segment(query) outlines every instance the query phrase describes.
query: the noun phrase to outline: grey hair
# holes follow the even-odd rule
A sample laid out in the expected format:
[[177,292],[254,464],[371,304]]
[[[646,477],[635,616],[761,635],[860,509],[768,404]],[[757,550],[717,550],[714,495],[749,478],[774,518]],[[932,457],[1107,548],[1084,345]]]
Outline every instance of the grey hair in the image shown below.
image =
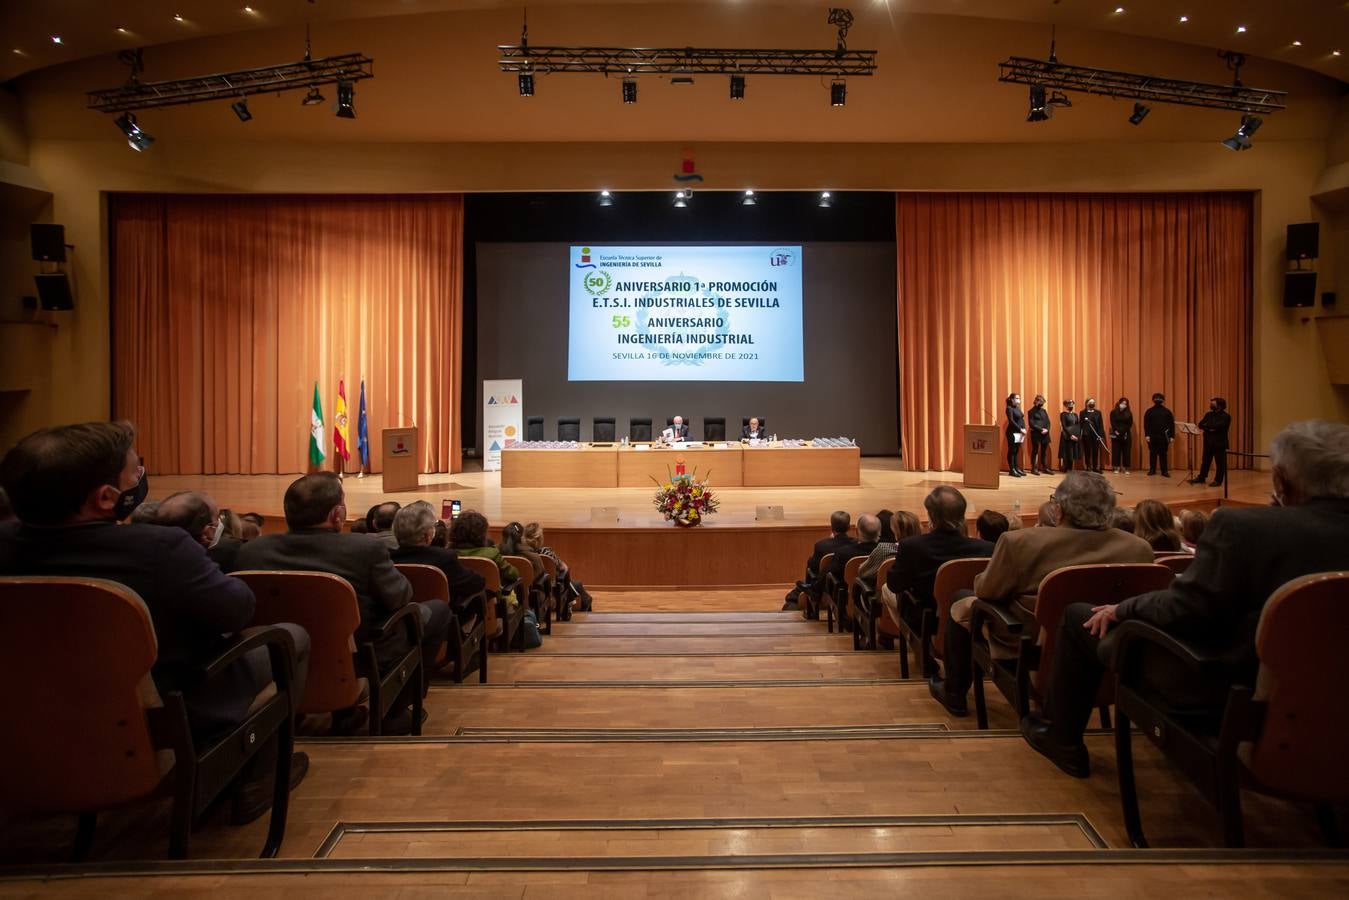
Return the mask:
[[881,526],[878,516],[866,514],[859,517],[857,521],[857,525],[859,537],[865,541],[873,541],[877,540],[880,534]]
[[935,531],[948,531],[964,535],[966,530],[965,517],[968,503],[958,489],[948,485],[940,485],[932,490],[925,499],[924,503],[931,529]]
[[1279,468],[1290,485],[1306,498],[1349,498],[1349,424],[1318,420],[1309,420],[1291,424],[1278,433],[1272,441],[1271,454],[1273,464]]
[[393,530],[399,545],[403,547],[418,546],[424,543],[427,532],[434,529],[437,519],[434,509],[428,501],[420,500],[401,508],[394,517]]
[[1055,490],[1053,498],[1058,504],[1062,512],[1061,520],[1066,520],[1072,527],[1091,530],[1104,530],[1110,526],[1115,505],[1115,494],[1110,485],[1102,475],[1085,471],[1070,471]]

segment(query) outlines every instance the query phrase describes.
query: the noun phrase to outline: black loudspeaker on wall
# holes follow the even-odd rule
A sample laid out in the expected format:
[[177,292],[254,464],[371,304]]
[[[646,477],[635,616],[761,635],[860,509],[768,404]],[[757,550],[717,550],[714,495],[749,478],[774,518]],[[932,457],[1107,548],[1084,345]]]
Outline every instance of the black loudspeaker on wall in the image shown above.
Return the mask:
[[59,224],[33,224],[30,226],[32,257],[35,261],[66,262],[64,226]]
[[1283,303],[1284,307],[1310,307],[1315,305],[1316,287],[1316,271],[1291,271],[1285,273],[1285,279]]
[[69,282],[66,273],[44,273],[35,276],[39,299],[42,309],[57,311],[74,309],[74,304]]
[[1287,260],[1317,259],[1319,252],[1319,224],[1315,222],[1293,224],[1287,225],[1286,244],[1286,256]]

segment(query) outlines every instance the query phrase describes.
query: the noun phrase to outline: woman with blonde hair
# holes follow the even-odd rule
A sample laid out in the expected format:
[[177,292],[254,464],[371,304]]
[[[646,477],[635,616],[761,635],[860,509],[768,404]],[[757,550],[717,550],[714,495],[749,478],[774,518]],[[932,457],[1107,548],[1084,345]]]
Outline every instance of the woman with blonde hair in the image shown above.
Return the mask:
[[570,569],[564,560],[544,542],[544,530],[539,522],[530,522],[524,528],[524,541],[535,553],[553,560],[556,566],[558,582],[562,589],[562,604],[559,613],[559,619],[568,620],[571,616],[571,605],[574,601],[579,610],[587,612],[592,611],[593,601],[581,582],[572,579]]

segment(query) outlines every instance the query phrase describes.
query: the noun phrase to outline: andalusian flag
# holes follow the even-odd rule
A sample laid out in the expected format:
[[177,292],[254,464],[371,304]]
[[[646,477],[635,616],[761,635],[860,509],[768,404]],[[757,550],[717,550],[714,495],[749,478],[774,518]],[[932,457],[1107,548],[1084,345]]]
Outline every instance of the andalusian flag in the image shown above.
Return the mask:
[[311,415],[311,437],[309,451],[311,465],[317,466],[323,462],[326,457],[324,449],[324,433],[323,416],[318,385],[315,381],[312,410]]
[[349,459],[348,440],[348,420],[344,381],[340,379],[336,403],[333,436],[333,445],[335,457],[344,462]]
[[365,384],[362,379],[360,393],[357,436],[357,443],[362,469],[369,466],[369,444]]

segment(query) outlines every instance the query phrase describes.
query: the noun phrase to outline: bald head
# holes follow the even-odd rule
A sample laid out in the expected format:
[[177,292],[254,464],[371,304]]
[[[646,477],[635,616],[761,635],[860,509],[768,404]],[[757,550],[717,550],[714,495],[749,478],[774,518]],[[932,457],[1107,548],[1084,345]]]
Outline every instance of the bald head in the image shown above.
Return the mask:
[[213,498],[203,492],[185,491],[173,494],[163,500],[156,511],[154,521],[161,526],[180,528],[189,534],[193,539],[209,547],[214,539],[219,516],[219,508]]
[[857,523],[859,538],[864,542],[874,542],[878,540],[880,535],[881,525],[879,518],[875,515],[865,514],[858,518]]

